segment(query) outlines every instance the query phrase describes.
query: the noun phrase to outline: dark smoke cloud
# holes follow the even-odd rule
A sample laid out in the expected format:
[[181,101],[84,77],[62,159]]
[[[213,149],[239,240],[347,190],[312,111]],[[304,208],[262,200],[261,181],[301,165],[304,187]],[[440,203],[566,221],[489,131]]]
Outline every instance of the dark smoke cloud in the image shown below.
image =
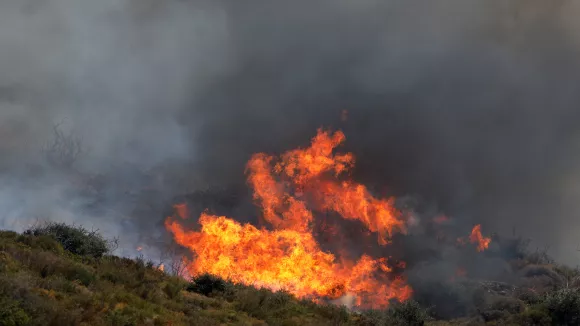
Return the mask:
[[[580,38],[574,18],[580,8],[574,1],[486,1],[482,0],[402,1],[225,1],[86,1],[54,0],[42,2],[9,0],[0,3],[0,148],[3,159],[1,167],[0,208],[6,212],[0,226],[15,228],[31,215],[49,215],[97,226],[114,235],[122,235],[131,246],[144,233],[154,232],[163,216],[142,214],[123,227],[117,214],[135,214],[134,204],[127,201],[127,192],[139,192],[150,186],[149,176],[157,177],[154,187],[165,194],[158,203],[170,202],[172,197],[209,186],[244,185],[244,163],[254,151],[277,153],[296,146],[305,146],[320,125],[343,129],[347,136],[346,148],[358,155],[356,177],[378,191],[394,195],[411,195],[461,221],[467,227],[482,222],[484,229],[510,233],[512,229],[548,246],[563,259],[574,260],[577,204],[577,136],[580,71],[577,58]],[[42,177],[26,178],[25,163],[42,161],[40,148],[50,137],[53,124],[65,119],[64,126],[82,137],[87,152],[77,163],[77,170],[108,175],[101,205],[118,213],[85,213],[86,199],[72,199],[66,190],[70,178],[44,167]],[[349,119],[342,123],[339,112],[349,110]]]

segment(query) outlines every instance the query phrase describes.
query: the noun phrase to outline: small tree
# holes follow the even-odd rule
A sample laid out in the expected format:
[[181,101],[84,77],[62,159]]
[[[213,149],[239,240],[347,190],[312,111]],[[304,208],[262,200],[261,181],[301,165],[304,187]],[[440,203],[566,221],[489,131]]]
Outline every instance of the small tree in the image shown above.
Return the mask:
[[80,226],[68,225],[64,223],[47,222],[43,224],[35,226],[25,231],[24,234],[35,236],[50,236],[60,243],[64,249],[78,255],[92,256],[98,258],[107,253],[114,251],[118,246],[118,239],[108,240],[98,233],[98,230],[89,231]]
[[17,302],[4,297],[0,296],[0,325],[15,326],[25,325],[29,324],[30,318],[25,311],[21,308]]
[[544,303],[550,314],[553,323],[560,325],[580,325],[580,290],[576,289],[565,288],[550,293],[547,295]]
[[428,318],[427,311],[420,306],[416,301],[411,300],[400,303],[393,304],[387,311],[377,310],[370,310],[363,313],[363,325],[400,326],[422,326]]
[[187,287],[187,291],[198,293],[207,296],[213,293],[222,293],[226,291],[227,286],[227,282],[220,278],[216,276],[209,274],[203,274],[193,278],[191,283]]
[[396,304],[391,307],[386,313],[386,325],[399,325],[420,326],[424,325],[426,320],[428,316],[426,310],[421,307],[417,302],[412,300],[409,300],[402,303]]

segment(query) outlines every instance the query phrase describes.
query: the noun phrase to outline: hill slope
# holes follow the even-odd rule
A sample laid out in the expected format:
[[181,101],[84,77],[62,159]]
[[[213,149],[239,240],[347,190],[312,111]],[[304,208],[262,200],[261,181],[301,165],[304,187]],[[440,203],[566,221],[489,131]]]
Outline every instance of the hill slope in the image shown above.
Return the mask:
[[[221,279],[209,284],[209,290],[190,284],[181,278],[162,272],[152,264],[139,259],[130,259],[104,255],[100,250],[85,250],[82,255],[70,252],[84,244],[100,247],[99,238],[89,239],[94,235],[61,225],[52,225],[60,229],[59,234],[47,229],[23,234],[7,231],[0,231],[0,325],[205,325],[370,325],[376,323],[336,306],[319,305],[306,301],[300,301],[287,294],[228,284]],[[63,230],[69,232],[63,236]]]
[[[0,231],[0,326],[39,325],[205,325],[412,325],[580,325],[580,271],[553,264],[544,258],[527,255],[512,262],[518,266],[518,278],[509,283],[466,279],[439,289],[446,292],[459,291],[472,304],[459,319],[445,320],[438,313],[438,307],[431,307],[427,310],[414,301],[394,305],[387,311],[350,312],[346,308],[300,300],[286,293],[233,284],[209,275],[198,276],[190,282],[159,270],[154,264],[139,258],[131,259],[107,255],[113,244],[96,233],[86,231],[81,227],[52,223],[31,229],[22,234],[9,231]],[[449,294],[449,302],[460,298]]]

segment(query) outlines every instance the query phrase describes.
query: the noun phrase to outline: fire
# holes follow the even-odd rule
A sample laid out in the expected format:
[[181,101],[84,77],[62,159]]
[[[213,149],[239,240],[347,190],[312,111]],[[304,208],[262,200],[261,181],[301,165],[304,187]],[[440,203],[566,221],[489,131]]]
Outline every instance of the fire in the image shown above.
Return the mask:
[[[394,231],[405,232],[405,225],[399,213],[393,208],[393,199],[378,199],[372,196],[365,186],[348,181],[339,182],[325,178],[329,174],[336,176],[347,171],[354,166],[354,157],[352,153],[334,155],[333,150],[345,140],[344,134],[339,131],[332,135],[319,129],[317,136],[313,138],[311,146],[306,149],[296,149],[283,154],[280,161],[271,168],[273,157],[261,153],[253,156],[247,165],[248,181],[254,189],[254,199],[260,202],[265,219],[276,228],[288,228],[298,230],[306,230],[313,219],[312,214],[305,206],[305,202],[295,199],[302,196],[306,193],[310,194],[315,203],[318,210],[336,212],[344,218],[357,220],[363,223],[370,231],[378,233],[379,243],[384,244],[388,243],[388,238]],[[297,191],[300,196],[293,196],[286,191],[287,184],[291,184]],[[288,180],[277,181],[274,174],[288,178]]]
[[491,241],[491,237],[484,237],[481,232],[481,225],[478,224],[474,226],[469,237],[470,238],[463,237],[457,239],[457,244],[463,246],[469,242],[477,246],[477,251],[481,252],[487,250]]
[[481,252],[482,251],[486,250],[488,248],[491,241],[491,238],[487,237],[484,237],[481,232],[481,225],[475,225],[472,230],[470,237],[471,244],[472,243],[477,245],[477,250]]
[[397,211],[393,207],[393,199],[377,199],[373,197],[364,186],[347,182],[339,184],[328,182],[321,183],[322,197],[321,208],[339,213],[344,219],[353,219],[358,220],[365,224],[370,231],[379,233],[378,241],[382,245],[387,244],[389,237],[395,230],[405,232],[405,225],[398,215]]
[[[357,221],[376,234],[381,245],[386,245],[395,232],[406,232],[405,224],[400,213],[393,207],[393,199],[376,199],[365,186],[349,181],[338,181],[338,177],[352,169],[355,161],[353,154],[334,154],[334,149],[346,140],[344,134],[340,131],[333,134],[319,129],[309,148],[288,151],[279,157],[259,153],[252,156],[246,167],[248,182],[254,191],[254,199],[262,211],[262,218],[271,228],[258,228],[250,224],[241,224],[224,216],[216,216],[204,213],[199,217],[200,231],[186,230],[174,216],[167,219],[165,225],[179,244],[191,250],[196,259],[186,262],[189,274],[211,273],[238,283],[249,284],[274,290],[286,290],[300,298],[321,299],[337,299],[344,296],[354,296],[355,306],[359,308],[385,308],[392,299],[403,301],[411,296],[412,291],[403,278],[394,274],[393,267],[400,269],[406,267],[403,261],[391,266],[386,258],[373,258],[365,254],[357,259],[346,258],[347,248],[339,249],[340,255],[323,251],[316,239],[313,230],[313,223],[317,214],[331,212],[345,219]],[[180,206],[175,206],[177,215],[183,218],[187,208]],[[337,228],[329,227],[332,233],[340,232]]]

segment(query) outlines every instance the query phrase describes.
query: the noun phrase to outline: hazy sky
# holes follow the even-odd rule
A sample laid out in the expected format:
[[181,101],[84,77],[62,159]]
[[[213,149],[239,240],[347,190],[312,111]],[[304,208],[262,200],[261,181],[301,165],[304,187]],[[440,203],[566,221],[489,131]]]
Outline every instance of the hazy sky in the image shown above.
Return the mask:
[[[580,7],[575,1],[440,0],[436,1],[405,0],[237,1],[139,1],[7,0],[0,2],[0,173],[0,209],[6,212],[3,224],[10,226],[36,211],[84,222],[94,216],[81,216],[68,201],[63,179],[49,174],[37,179],[22,179],[18,173],[25,163],[36,162],[55,122],[64,121],[63,128],[81,137],[88,152],[78,164],[78,170],[108,173],[127,163],[143,171],[155,168],[181,176],[192,190],[199,185],[243,183],[244,162],[255,151],[279,152],[308,142],[320,125],[344,129],[348,148],[358,156],[356,176],[372,187],[398,195],[413,195],[468,224],[480,221],[487,230],[509,233],[513,228],[547,246],[559,257],[575,263],[580,206],[578,139],[580,66],[578,56],[580,37],[577,20]],[[102,216],[93,223],[114,233],[118,230],[116,217]],[[340,111],[349,110],[349,121],[340,122]],[[179,194],[184,188],[167,188],[168,193]]]

